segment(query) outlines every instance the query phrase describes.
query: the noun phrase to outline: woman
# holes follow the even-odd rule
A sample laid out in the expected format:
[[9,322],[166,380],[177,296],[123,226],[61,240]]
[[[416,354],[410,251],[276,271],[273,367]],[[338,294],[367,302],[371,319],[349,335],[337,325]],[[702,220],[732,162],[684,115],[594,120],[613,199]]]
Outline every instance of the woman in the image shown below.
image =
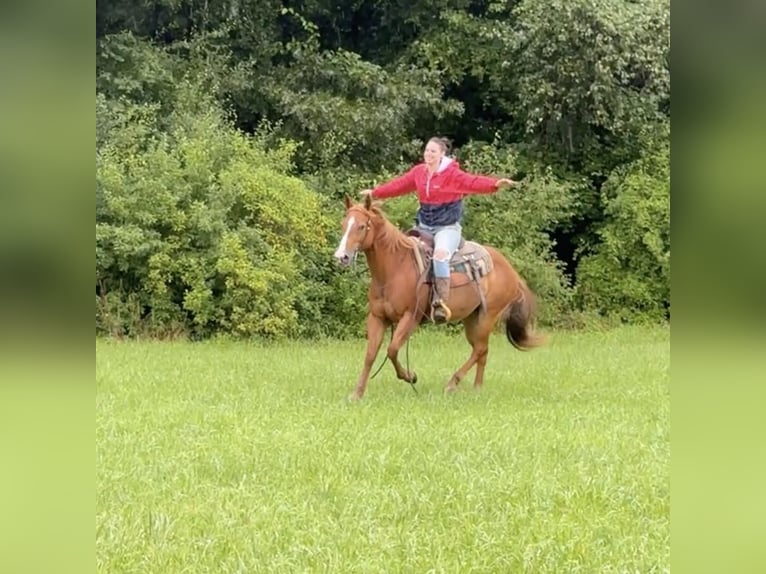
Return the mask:
[[433,266],[436,294],[434,298],[432,315],[434,322],[443,322],[449,319],[451,312],[446,304],[449,295],[450,281],[449,263],[461,240],[461,223],[463,212],[462,196],[469,194],[492,193],[505,186],[512,186],[515,182],[507,178],[498,179],[485,176],[469,174],[461,170],[457,161],[447,156],[448,146],[446,140],[433,136],[426,144],[423,156],[424,162],[412,168],[405,174],[373,189],[362,191],[362,195],[369,195],[374,199],[386,199],[417,191],[419,203],[416,219],[418,228],[434,235],[434,249]]

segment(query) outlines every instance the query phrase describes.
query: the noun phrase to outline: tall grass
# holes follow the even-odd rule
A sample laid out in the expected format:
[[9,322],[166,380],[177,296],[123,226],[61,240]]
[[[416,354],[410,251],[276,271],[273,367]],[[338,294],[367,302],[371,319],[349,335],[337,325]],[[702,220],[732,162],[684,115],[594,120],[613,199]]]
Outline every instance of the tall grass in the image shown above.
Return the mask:
[[416,333],[409,350],[411,366],[419,373],[418,394],[396,379],[389,364],[371,382],[362,403],[346,402],[361,366],[365,341],[304,344],[97,342],[97,478],[96,555],[98,572],[518,572],[551,573],[668,572],[669,564],[669,330],[637,327],[601,332],[555,334],[547,347],[525,354],[514,350],[498,334],[492,341],[483,390],[474,392],[471,373],[453,396],[441,391],[452,372],[469,356],[464,338],[433,330]]

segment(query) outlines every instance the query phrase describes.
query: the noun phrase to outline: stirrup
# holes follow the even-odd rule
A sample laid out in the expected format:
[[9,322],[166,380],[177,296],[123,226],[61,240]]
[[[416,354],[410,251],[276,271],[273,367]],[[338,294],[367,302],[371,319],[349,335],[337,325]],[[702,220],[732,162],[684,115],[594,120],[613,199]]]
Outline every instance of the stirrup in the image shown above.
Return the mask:
[[437,308],[441,308],[443,312],[444,317],[443,321],[446,322],[451,319],[452,313],[448,306],[441,300],[432,303],[431,314],[431,320],[435,323],[439,322],[435,316],[435,312]]

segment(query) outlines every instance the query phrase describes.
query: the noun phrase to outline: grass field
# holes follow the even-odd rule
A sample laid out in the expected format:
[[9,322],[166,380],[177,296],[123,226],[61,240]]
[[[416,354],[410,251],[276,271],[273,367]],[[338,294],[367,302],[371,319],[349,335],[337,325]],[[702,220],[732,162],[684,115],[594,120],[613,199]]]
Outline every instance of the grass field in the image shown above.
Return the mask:
[[418,394],[395,378],[389,364],[371,381],[362,403],[347,402],[361,365],[365,341],[266,345],[227,342],[183,343],[97,341],[96,462],[96,559],[98,572],[174,573],[179,572],[415,572],[644,573],[669,571],[669,329],[631,327],[604,332],[554,333],[548,346],[526,354],[516,351],[498,334],[492,340],[483,390],[474,392],[471,372],[455,395],[443,396],[442,387],[470,350],[462,337],[433,330],[417,332],[410,345],[410,363],[419,375]]

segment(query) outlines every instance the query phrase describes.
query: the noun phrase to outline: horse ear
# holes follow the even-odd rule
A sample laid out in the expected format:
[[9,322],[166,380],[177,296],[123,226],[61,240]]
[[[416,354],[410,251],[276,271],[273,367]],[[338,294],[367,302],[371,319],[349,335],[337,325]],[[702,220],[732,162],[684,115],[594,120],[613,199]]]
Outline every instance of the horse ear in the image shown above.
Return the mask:
[[351,207],[352,203],[348,195],[345,195],[344,197],[344,201],[346,208],[347,209],[349,209]]
[[364,206],[365,204],[365,209],[369,210],[371,208],[372,204],[372,197],[371,193],[369,193],[365,195],[365,199]]

